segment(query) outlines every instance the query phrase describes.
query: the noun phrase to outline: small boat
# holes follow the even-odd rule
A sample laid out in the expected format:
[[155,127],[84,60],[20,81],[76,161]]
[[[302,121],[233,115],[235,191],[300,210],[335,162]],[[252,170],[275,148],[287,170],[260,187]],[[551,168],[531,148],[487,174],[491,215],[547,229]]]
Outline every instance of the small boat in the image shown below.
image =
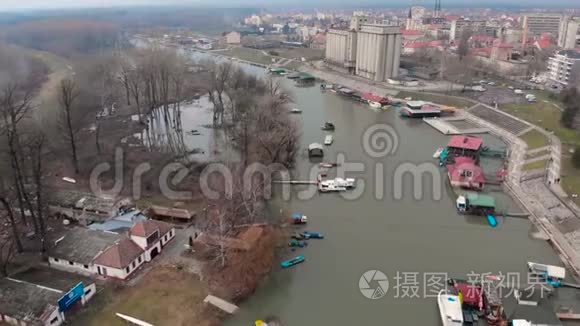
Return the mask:
[[288,244],[289,247],[297,247],[302,248],[307,246],[309,244],[305,241],[300,241],[295,239],[291,239]]
[[331,135],[326,135],[324,142],[324,144],[328,146],[332,144],[333,142],[333,136]]
[[371,106],[373,108],[381,108],[382,106],[379,102],[369,101],[368,104],[369,102],[369,106]]
[[305,261],[305,257],[301,255],[293,258],[292,259],[281,262],[281,267],[284,268],[288,268],[303,262]]
[[488,214],[486,217],[487,220],[489,225],[493,228],[495,228],[497,225],[498,224],[496,219],[494,215]]
[[292,216],[293,225],[294,224],[306,224],[307,222],[307,216],[301,213],[294,213]]
[[345,178],[347,179],[340,178],[336,178],[332,181],[338,186],[347,188],[354,188],[355,184],[355,179],[353,178]]
[[304,240],[305,238],[305,236],[303,234],[299,233],[294,233],[291,237],[291,239],[300,240]]
[[325,122],[324,127],[323,125],[322,130],[334,131],[335,129],[335,127],[333,123],[329,122]]
[[324,235],[318,232],[313,232],[305,231],[302,233],[306,239],[324,239]]
[[434,158],[438,159],[443,151],[445,149],[441,147],[439,148],[434,152],[433,157]]
[[289,111],[292,113],[302,113],[302,110],[297,108],[293,108]]
[[461,303],[459,297],[455,295],[448,293],[446,289],[439,291],[438,298],[438,304],[441,318],[443,326],[463,326],[463,315]]
[[333,163],[323,162],[318,165],[321,167],[326,168],[330,168],[339,166],[339,164],[337,163]]
[[333,192],[346,191],[347,189],[346,187],[338,185],[333,181],[335,180],[327,180],[319,183],[319,191],[322,192]]

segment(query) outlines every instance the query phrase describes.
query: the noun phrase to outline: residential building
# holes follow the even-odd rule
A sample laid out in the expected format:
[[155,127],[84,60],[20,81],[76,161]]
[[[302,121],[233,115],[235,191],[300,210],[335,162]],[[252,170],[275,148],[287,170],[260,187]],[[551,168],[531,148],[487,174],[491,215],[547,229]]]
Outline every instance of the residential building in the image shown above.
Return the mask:
[[496,28],[489,28],[485,25],[487,24],[486,20],[471,20],[460,18],[451,22],[450,33],[450,40],[452,41],[460,38],[464,31],[468,31],[482,35],[483,34],[496,37]]
[[49,266],[59,269],[87,274],[96,274],[125,280],[145,263],[150,261],[158,255],[169,241],[175,237],[175,230],[172,225],[164,222],[152,220],[141,220],[134,224],[127,234],[120,234],[108,231],[94,230],[78,227],[67,230],[62,237],[58,238],[49,252]]
[[228,44],[240,44],[241,42],[241,35],[239,32],[233,31],[229,33],[228,32],[225,36],[227,45]]
[[564,87],[567,87],[571,81],[580,78],[580,51],[572,50],[563,50],[549,58],[548,65],[549,79]]
[[550,33],[556,39],[558,40],[563,16],[559,14],[537,13],[532,13],[530,14],[525,14],[523,17],[523,22],[522,24],[524,32],[524,36],[522,42],[526,42],[529,37],[542,35],[544,33]]
[[84,224],[89,224],[92,222],[103,222],[119,214],[122,209],[130,204],[129,199],[120,199],[109,196],[97,196],[91,193],[87,193],[78,191],[50,191],[47,200],[50,214],[60,216],[78,221]]
[[351,22],[351,30],[346,30],[332,29],[328,31],[327,36],[326,59],[327,63],[334,65],[351,73],[376,81],[385,81],[390,78],[397,77],[399,68],[401,51],[402,39],[401,32],[399,26],[391,26],[379,24],[371,24],[361,23],[366,20],[360,16],[354,16]]
[[563,49],[574,49],[580,46],[580,17],[565,17],[562,22],[560,30],[560,34],[558,38],[558,46]]
[[35,325],[58,326],[64,323],[64,314],[60,312],[57,303],[63,294],[34,285],[5,278],[0,279],[0,321],[15,325]]
[[71,308],[85,305],[96,293],[96,285],[92,279],[75,274],[56,270],[41,266],[35,266],[15,273],[8,278],[0,279],[0,322],[17,325],[35,325],[58,326],[64,322],[66,313]]

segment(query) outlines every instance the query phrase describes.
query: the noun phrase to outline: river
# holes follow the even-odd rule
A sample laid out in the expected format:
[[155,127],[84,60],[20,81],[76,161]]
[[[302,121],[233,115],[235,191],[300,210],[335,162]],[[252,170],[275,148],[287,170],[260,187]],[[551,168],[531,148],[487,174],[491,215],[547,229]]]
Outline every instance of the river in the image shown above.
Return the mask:
[[[292,95],[296,106],[304,111],[301,115],[295,115],[302,127],[301,148],[294,173],[297,179],[311,179],[309,172],[315,164],[307,159],[304,151],[311,142],[322,143],[327,132],[320,129],[324,121],[332,121],[336,126],[333,145],[325,147],[325,161],[334,161],[340,153],[347,161],[361,163],[365,171],[347,174],[366,183],[355,190],[365,190],[355,199],[348,199],[339,194],[315,194],[309,199],[298,199],[296,191],[290,200],[277,199],[272,204],[284,213],[301,212],[309,217],[307,229],[324,233],[325,240],[311,240],[308,247],[287,253],[287,258],[300,253],[306,257],[305,262],[285,271],[277,267],[262,287],[250,298],[241,304],[239,313],[227,320],[224,325],[253,325],[254,320],[276,315],[287,325],[441,325],[434,295],[437,288],[423,284],[427,273],[444,273],[451,277],[465,278],[469,273],[520,273],[520,283],[527,283],[526,261],[562,265],[555,252],[545,241],[535,240],[529,235],[533,228],[529,220],[517,218],[498,218],[499,226],[492,229],[482,217],[461,216],[456,212],[453,194],[446,184],[443,170],[437,177],[443,186],[433,188],[429,178],[424,178],[419,201],[414,198],[412,177],[405,177],[399,185],[394,176],[396,169],[404,164],[434,163],[432,156],[435,149],[446,144],[449,139],[421,121],[401,118],[395,110],[376,111],[367,106],[341,97],[334,93],[320,91],[318,84],[313,87],[296,87],[289,79],[279,79]],[[388,136],[398,144],[397,149],[378,157],[371,156],[362,144],[365,131],[376,125],[387,125],[395,131]],[[389,287],[385,296],[374,301],[363,296],[359,288],[359,279],[368,270],[380,270],[388,277]],[[518,207],[508,196],[500,192],[492,192],[501,211],[517,211]],[[496,147],[505,146],[495,136],[484,135],[485,145]],[[263,69],[244,65],[248,71],[263,75]],[[485,161],[486,169],[496,169],[500,164]],[[383,184],[384,194],[374,189],[380,179]],[[397,187],[403,188],[402,195],[396,196]],[[306,186],[296,186],[295,191],[305,190]],[[199,58],[207,55],[196,53],[192,57]],[[441,194],[440,200],[435,195],[439,190]]]

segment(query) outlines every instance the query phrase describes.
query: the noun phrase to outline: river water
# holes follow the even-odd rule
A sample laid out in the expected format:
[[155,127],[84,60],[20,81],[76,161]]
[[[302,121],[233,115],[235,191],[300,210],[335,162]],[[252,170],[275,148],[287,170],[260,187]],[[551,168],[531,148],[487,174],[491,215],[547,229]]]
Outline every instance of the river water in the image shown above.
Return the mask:
[[[529,235],[533,228],[529,220],[516,218],[498,218],[498,228],[490,228],[484,218],[458,215],[454,205],[454,195],[447,185],[443,171],[435,178],[441,182],[441,187],[433,187],[433,181],[423,177],[420,200],[414,199],[412,178],[408,176],[398,182],[394,175],[400,165],[434,163],[432,156],[435,149],[446,144],[449,139],[421,121],[401,118],[395,110],[376,111],[365,105],[348,100],[330,92],[321,92],[317,84],[313,87],[296,87],[290,80],[279,78],[303,113],[295,116],[302,127],[301,150],[294,173],[295,179],[311,179],[310,170],[316,163],[309,161],[305,153],[308,143],[317,142],[322,143],[327,132],[320,129],[324,121],[332,121],[336,126],[333,145],[325,147],[325,161],[335,161],[338,155],[344,155],[346,162],[361,163],[365,171],[346,174],[366,183],[354,191],[365,190],[355,199],[344,198],[341,194],[314,194],[310,199],[299,199],[298,193],[308,186],[295,186],[290,200],[276,199],[273,203],[276,213],[302,212],[309,217],[307,229],[324,233],[325,240],[311,240],[308,247],[287,253],[287,258],[299,254],[306,256],[306,262],[285,271],[277,267],[262,287],[250,298],[242,303],[239,313],[227,320],[224,325],[253,325],[254,320],[276,315],[287,325],[440,325],[435,295],[437,285],[426,286],[425,279],[432,273],[466,279],[466,274],[497,273],[520,273],[520,283],[527,283],[526,262],[531,261],[560,265],[557,255],[546,242],[534,239]],[[385,155],[369,155],[363,140],[366,130],[376,125],[390,125],[389,139],[399,145]],[[374,300],[364,297],[359,288],[359,279],[368,270],[378,270],[387,275],[389,287],[385,297]],[[519,211],[514,202],[502,192],[492,192],[501,211]],[[485,145],[496,148],[504,145],[494,136],[484,135]],[[488,173],[500,167],[499,162],[484,161]],[[189,146],[204,148],[206,138],[191,138],[198,143]],[[263,74],[263,68],[244,66],[251,73]],[[192,57],[198,59],[207,55],[196,53]],[[382,184],[383,193],[375,188],[377,184]],[[400,196],[395,195],[397,188],[403,189]]]

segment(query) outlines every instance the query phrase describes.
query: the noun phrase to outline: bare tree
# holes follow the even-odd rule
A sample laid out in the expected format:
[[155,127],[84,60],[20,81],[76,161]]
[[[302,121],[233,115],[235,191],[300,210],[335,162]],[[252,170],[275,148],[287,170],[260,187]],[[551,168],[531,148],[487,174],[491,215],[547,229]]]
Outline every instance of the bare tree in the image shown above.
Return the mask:
[[17,249],[16,243],[13,238],[7,237],[4,238],[0,237],[0,274],[4,277],[8,276],[8,267],[15,256]]
[[59,86],[58,100],[59,100],[62,117],[64,125],[64,136],[70,147],[75,173],[79,174],[79,164],[77,154],[76,134],[78,133],[79,128],[75,123],[74,112],[77,99],[79,95],[79,91],[74,80],[66,78],[62,80]]
[[459,60],[462,61],[469,53],[470,46],[469,45],[469,41],[472,35],[472,31],[468,30],[470,29],[466,29],[461,32],[461,34],[460,41],[457,49],[458,57],[459,55]]

